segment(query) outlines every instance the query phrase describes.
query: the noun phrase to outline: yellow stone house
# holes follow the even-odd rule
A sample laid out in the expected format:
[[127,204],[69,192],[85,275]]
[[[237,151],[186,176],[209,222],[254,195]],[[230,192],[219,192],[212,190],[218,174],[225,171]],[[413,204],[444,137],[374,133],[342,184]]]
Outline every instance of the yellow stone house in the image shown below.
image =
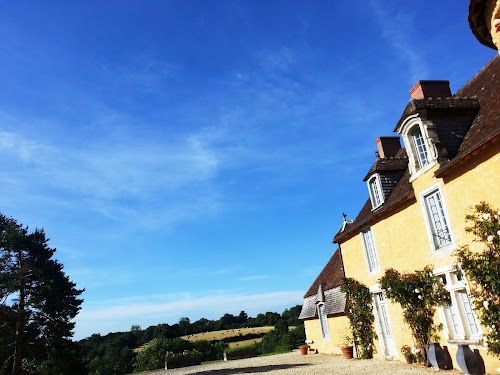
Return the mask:
[[[305,324],[307,338],[311,348],[323,353],[340,353],[339,337],[349,323],[344,313],[345,302],[338,288],[344,276],[356,279],[369,287],[372,294],[376,332],[376,357],[404,360],[400,350],[403,344],[413,345],[411,332],[404,322],[401,307],[387,300],[378,284],[386,269],[393,268],[403,273],[412,272],[430,265],[450,295],[452,304],[440,306],[434,322],[443,324],[440,344],[448,350],[455,368],[459,368],[456,359],[458,345],[467,345],[483,363],[487,373],[497,373],[500,363],[498,359],[489,355],[481,340],[486,328],[480,325],[469,296],[468,280],[453,267],[456,262],[453,251],[464,244],[479,250],[471,234],[466,232],[465,216],[473,205],[486,201],[496,208],[500,207],[500,56],[499,54],[461,89],[453,95],[450,90],[448,81],[418,81],[410,91],[411,98],[394,130],[397,135],[377,138],[376,143],[378,150],[376,159],[364,178],[369,197],[354,221],[345,221],[333,240],[339,247],[332,258],[305,295],[301,316]],[[499,1],[471,1],[469,19],[475,35],[487,39],[487,31],[496,34],[487,41],[494,49],[500,27]],[[482,25],[481,33],[474,29]]]

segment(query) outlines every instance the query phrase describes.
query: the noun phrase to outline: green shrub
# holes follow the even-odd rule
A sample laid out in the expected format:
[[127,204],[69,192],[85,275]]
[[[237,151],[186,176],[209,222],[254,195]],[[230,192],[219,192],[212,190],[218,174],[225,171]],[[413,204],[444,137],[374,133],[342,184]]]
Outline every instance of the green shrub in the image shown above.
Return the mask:
[[351,278],[344,278],[341,290],[346,296],[346,312],[350,322],[350,326],[355,345],[358,348],[363,359],[372,359],[374,348],[373,340],[376,335],[373,325],[374,321],[374,317],[372,307],[372,295],[370,291],[367,287],[356,280]]
[[255,350],[260,353],[261,349],[260,346],[261,345],[257,343],[255,344],[246,345],[242,346],[230,347],[225,349],[224,352],[227,353],[237,352],[249,350]]
[[449,304],[450,295],[439,282],[434,274],[432,266],[426,266],[421,270],[417,270],[413,273],[408,273],[402,274],[398,271],[394,269],[387,269],[384,275],[379,281],[381,287],[389,299],[400,304],[403,309],[403,319],[409,325],[417,347],[423,351],[423,355],[420,361],[427,362],[427,352],[430,343],[431,337],[437,333],[442,327],[434,324],[434,317],[437,306],[444,303]]
[[466,220],[472,225],[465,229],[476,236],[475,242],[481,243],[482,250],[478,251],[472,251],[465,245],[455,251],[458,262],[455,267],[464,271],[470,281],[470,289],[476,311],[482,325],[488,328],[484,340],[490,354],[500,357],[500,331],[498,327],[500,319],[500,210],[494,209],[487,203],[483,202],[475,206],[472,214],[466,215]]
[[277,351],[279,347],[280,352],[286,352],[291,350],[299,345],[298,339],[302,333],[301,328],[296,328],[291,332],[281,333],[275,330],[269,331],[262,339],[261,345],[262,349],[262,353],[273,353]]

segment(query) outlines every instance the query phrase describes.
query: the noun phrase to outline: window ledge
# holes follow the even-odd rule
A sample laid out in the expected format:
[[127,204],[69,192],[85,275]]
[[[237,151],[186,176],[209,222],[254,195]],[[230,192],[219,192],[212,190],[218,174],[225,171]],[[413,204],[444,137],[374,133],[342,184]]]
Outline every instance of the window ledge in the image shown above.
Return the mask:
[[378,206],[374,207],[373,207],[371,211],[373,212],[376,211],[383,206],[383,203],[379,204]]
[[447,343],[454,345],[469,345],[478,346],[482,347],[481,340],[479,339],[449,339],[448,338]]
[[424,167],[413,173],[412,174],[409,180],[409,182],[411,182],[415,180],[420,176],[427,172],[428,171],[437,164],[437,160],[432,160]]
[[433,245],[432,250],[432,254],[434,255],[438,255],[442,253],[449,252],[454,250],[457,248],[454,242],[451,243],[445,246],[435,249]]

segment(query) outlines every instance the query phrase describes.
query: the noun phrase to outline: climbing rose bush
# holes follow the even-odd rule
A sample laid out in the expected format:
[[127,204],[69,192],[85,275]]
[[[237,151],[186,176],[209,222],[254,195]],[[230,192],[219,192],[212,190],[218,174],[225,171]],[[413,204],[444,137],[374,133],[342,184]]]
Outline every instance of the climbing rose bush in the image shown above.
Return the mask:
[[418,348],[423,352],[423,356],[418,357],[421,362],[427,361],[427,352],[432,336],[442,329],[442,325],[435,325],[433,319],[438,305],[445,303],[450,303],[450,299],[449,294],[439,282],[433,273],[433,266],[428,265],[421,270],[418,270],[413,273],[408,273],[402,274],[398,271],[394,269],[387,269],[384,275],[379,281],[381,287],[389,299],[400,304],[403,309],[403,319],[409,326]]
[[374,317],[372,307],[372,298],[370,290],[364,285],[352,278],[344,278],[340,289],[346,296],[346,312],[350,322],[350,326],[354,341],[354,343],[360,352],[361,358],[365,359],[369,359],[373,357],[374,346],[373,341],[376,334],[373,327]]
[[478,317],[482,325],[488,329],[483,337],[489,353],[500,357],[500,219],[500,210],[494,209],[488,203],[482,202],[472,208],[472,213],[466,215],[465,219],[469,224],[466,231],[475,235],[475,242],[480,243],[479,250],[473,251],[467,246],[463,246],[455,251],[457,262],[455,266],[457,270],[463,270],[469,280],[470,291]]

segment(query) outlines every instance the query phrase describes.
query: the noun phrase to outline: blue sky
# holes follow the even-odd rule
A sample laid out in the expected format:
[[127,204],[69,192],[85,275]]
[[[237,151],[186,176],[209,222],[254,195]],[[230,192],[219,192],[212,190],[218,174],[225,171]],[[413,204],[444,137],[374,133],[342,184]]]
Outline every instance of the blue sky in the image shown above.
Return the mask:
[[410,97],[408,91],[418,79],[449,79],[454,94],[496,54],[476,41],[467,24],[468,0],[404,2],[375,0],[359,2],[335,1],[174,0],[170,1],[76,1],[0,1],[0,156],[0,211],[32,228],[43,227],[71,279],[85,290],[83,308],[76,320],[75,339],[93,334],[128,330],[132,324],[147,325],[177,322],[180,317],[217,319],[225,313],[281,311],[298,303],[336,248],[331,241],[342,222],[342,211],[352,220],[368,197],[363,178],[375,159],[376,137],[391,133]]

